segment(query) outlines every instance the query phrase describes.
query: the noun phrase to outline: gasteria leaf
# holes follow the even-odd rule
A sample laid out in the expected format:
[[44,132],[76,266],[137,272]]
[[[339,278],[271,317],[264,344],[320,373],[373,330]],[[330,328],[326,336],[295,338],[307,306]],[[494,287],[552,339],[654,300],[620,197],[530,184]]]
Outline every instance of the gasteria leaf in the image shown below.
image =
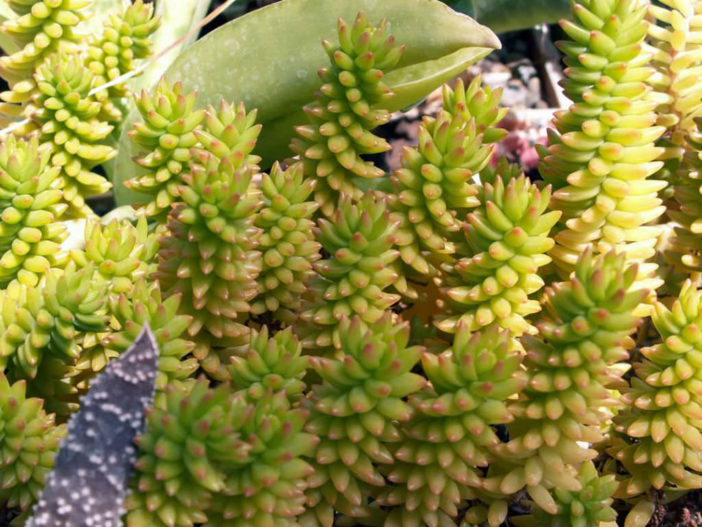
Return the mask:
[[106,369],[92,384],[90,392],[83,398],[81,410],[70,420],[66,438],[54,461],[54,467],[39,498],[27,527],[72,527],[91,524],[88,519],[105,527],[118,527],[122,525],[123,503],[136,454],[133,438],[143,430],[145,412],[153,398],[159,348],[146,325],[130,349],[120,358],[110,363]]

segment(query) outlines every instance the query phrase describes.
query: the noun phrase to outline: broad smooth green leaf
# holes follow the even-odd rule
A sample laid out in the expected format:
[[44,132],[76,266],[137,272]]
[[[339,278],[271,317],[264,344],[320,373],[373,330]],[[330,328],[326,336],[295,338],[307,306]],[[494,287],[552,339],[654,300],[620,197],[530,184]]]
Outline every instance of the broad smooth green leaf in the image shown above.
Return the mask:
[[452,8],[467,14],[490,28],[497,33],[529,28],[544,23],[554,23],[563,18],[568,18],[570,14],[570,0],[456,0],[447,2]]
[[[359,11],[363,11],[369,20],[376,23],[385,17],[397,42],[406,46],[401,63],[387,75],[387,82],[397,95],[385,106],[391,111],[406,107],[416,102],[501,44],[494,33],[469,17],[454,11],[438,0],[284,0],[236,19],[209,34],[182,53],[164,75],[171,81],[181,80],[187,89],[197,89],[199,105],[216,104],[223,98],[233,102],[243,101],[249,109],[258,108],[259,121],[264,125],[257,153],[263,156],[265,164],[291,154],[287,148],[295,125],[304,122],[301,107],[310,101],[314,92],[319,86],[318,69],[329,63],[321,44],[322,39],[335,39],[337,18],[352,22]],[[116,160],[115,192],[119,204],[134,203],[140,196],[123,188],[122,181],[134,177],[138,170],[130,158],[137,153],[126,134],[138,116],[131,114],[125,124],[120,141],[120,153]]]

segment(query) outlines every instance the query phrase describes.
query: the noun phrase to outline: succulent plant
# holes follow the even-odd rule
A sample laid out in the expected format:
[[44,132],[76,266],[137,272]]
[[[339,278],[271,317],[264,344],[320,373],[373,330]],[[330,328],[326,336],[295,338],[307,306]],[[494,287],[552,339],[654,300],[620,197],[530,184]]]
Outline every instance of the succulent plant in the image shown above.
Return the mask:
[[[543,181],[532,183],[519,166],[493,156],[501,131],[500,91],[481,86],[480,79],[444,88],[440,111],[419,124],[419,145],[403,149],[399,168],[389,175],[372,161],[390,146],[372,130],[498,44],[493,35],[433,0],[333,1],[345,18],[360,5],[368,11],[351,25],[338,21],[336,43],[323,42],[329,62],[316,79],[309,35],[328,25],[323,16],[305,25],[268,23],[286,13],[305,13],[317,0],[291,0],[237,22],[183,53],[151,91],[142,91],[124,132],[132,141],[114,143],[130,88],[119,81],[150,53],[150,39],[159,22],[147,0],[122,1],[123,12],[107,17],[102,35],[77,35],[87,0],[8,0],[18,17],[2,24],[11,54],[0,61],[11,90],[1,95],[0,111],[10,120],[0,150],[0,508],[18,507],[27,518],[70,414],[93,400],[81,398],[102,369],[119,370],[119,358],[148,323],[160,348],[158,388],[140,450],[125,522],[129,527],[327,527],[338,526],[431,527],[523,525],[615,527],[617,514],[628,512],[626,527],[644,527],[659,505],[702,485],[702,413],[698,325],[702,310],[702,198],[702,106],[700,86],[702,0],[572,0],[573,20],[564,21],[565,91],[573,106],[557,112],[548,147],[541,148]],[[261,27],[287,27],[270,42],[300,39],[300,51],[287,49],[277,92],[259,67],[237,67],[237,83],[210,79],[193,60],[234,36],[263,34]],[[143,195],[144,208],[126,219],[98,219],[85,200],[110,188],[103,171]],[[87,216],[84,244],[65,234],[71,217]],[[276,163],[293,133],[292,159]],[[389,36],[390,29],[407,40],[407,52]],[[474,26],[477,37],[456,34]],[[117,191],[116,201],[138,197]],[[196,85],[205,109],[196,108]]]
[[386,478],[395,485],[383,488],[375,499],[382,506],[392,506],[393,510],[384,523],[385,527],[435,526],[454,525],[464,499],[475,497],[472,489],[481,487],[481,467],[487,467],[491,456],[490,449],[501,442],[491,426],[509,422],[512,417],[505,402],[519,392],[524,384],[518,373],[521,361],[521,350],[509,332],[495,325],[473,334],[465,323],[459,322],[452,347],[438,355],[426,353],[422,356],[422,368],[432,387],[409,396],[409,404],[415,409],[411,421],[401,424],[402,440],[393,446],[395,463],[386,467]]
[[523,344],[526,350],[525,364],[528,377],[527,385],[510,409],[516,420],[507,425],[510,441],[495,448],[501,462],[505,460],[515,465],[497,470],[485,480],[484,490],[512,494],[525,486],[531,498],[544,510],[554,510],[548,489],[557,488],[579,493],[583,486],[576,472],[580,466],[596,456],[597,452],[588,446],[603,441],[603,426],[612,418],[612,410],[619,406],[617,390],[626,385],[622,380],[629,349],[635,344],[630,335],[637,327],[639,319],[631,312],[648,293],[644,290],[632,288],[638,271],[635,265],[627,265],[625,255],[612,252],[595,258],[592,250],[587,250],[581,257],[569,282],[556,283],[547,291],[545,316],[538,325],[539,335],[525,338]]
[[104,286],[92,282],[92,267],[76,270],[74,264],[68,264],[65,273],[51,272],[39,287],[30,287],[14,282],[8,289],[1,291],[3,307],[2,317],[5,330],[2,339],[6,364],[11,378],[36,378],[45,354],[57,355],[69,361],[79,358],[80,350],[77,344],[77,337],[80,331],[97,331],[105,327],[104,302]]
[[391,149],[386,140],[372,134],[372,129],[389,121],[390,113],[382,107],[382,102],[393,95],[383,80],[384,71],[393,68],[400,59],[404,47],[395,45],[393,36],[387,36],[388,24],[383,20],[375,27],[360,13],[352,26],[340,19],[338,23],[338,46],[325,40],[323,46],[331,62],[331,67],[323,68],[318,72],[322,83],[313,103],[304,107],[309,123],[296,128],[299,137],[292,140],[291,149],[302,158],[305,175],[317,179],[315,198],[324,214],[331,215],[340,194],[347,194],[354,200],[360,199],[363,193],[354,182],[354,178],[379,178],[384,172],[372,163],[363,159],[361,155],[379,153]]
[[387,444],[401,440],[398,424],[410,419],[413,410],[404,398],[424,387],[426,380],[411,371],[420,358],[421,347],[408,347],[409,329],[408,324],[394,324],[390,314],[386,314],[369,326],[358,316],[342,319],[339,328],[339,340],[342,346],[336,358],[310,357],[311,366],[322,380],[321,385],[313,387],[309,396],[310,417],[306,430],[321,439],[313,458],[314,473],[308,479],[307,510],[301,522],[305,525],[331,526],[335,509],[352,518],[362,518],[368,515],[367,502],[371,487],[383,487],[384,480],[375,464],[392,464],[393,458]]
[[680,163],[675,181],[674,196],[677,206],[676,210],[672,207],[668,208],[667,214],[674,223],[674,235],[670,249],[665,254],[666,259],[672,261],[679,270],[689,273],[699,273],[702,269],[702,245],[699,240],[699,235],[702,230],[702,201],[700,197],[702,193],[702,157],[700,153],[702,149],[702,135],[699,130],[702,126],[702,117],[695,117],[697,131],[687,136],[688,149]]
[[290,322],[301,308],[303,295],[307,292],[307,284],[314,275],[313,263],[320,258],[320,245],[315,239],[313,230],[314,222],[311,218],[319,205],[315,201],[307,201],[314,188],[315,180],[303,178],[302,164],[296,163],[284,170],[276,163],[272,168],[270,174],[262,174],[260,185],[265,203],[255,220],[255,225],[262,230],[259,248],[262,254],[262,269],[258,279],[261,292],[252,303],[253,314],[271,313],[274,318]]
[[[33,76],[38,67],[50,54],[67,48],[72,49],[82,38],[74,31],[77,25],[88,16],[83,8],[91,4],[90,0],[8,0],[7,5],[18,14],[18,18],[5,20],[0,29],[3,33],[11,38],[20,50],[0,58],[0,74],[9,84],[12,90],[1,93],[0,98],[9,103],[26,103],[36,90],[36,83]],[[19,113],[21,106],[12,110],[5,105],[4,111]]]
[[518,336],[536,331],[525,317],[541,310],[537,300],[528,297],[543,288],[544,282],[537,271],[552,260],[545,253],[554,246],[549,233],[561,214],[557,211],[545,212],[550,198],[550,188],[539,189],[523,176],[505,181],[497,175],[493,183],[485,182],[480,198],[482,204],[468,215],[464,228],[464,241],[457,251],[457,262],[450,266],[443,285],[446,306],[443,311],[448,314],[437,321],[437,327],[445,332],[453,333],[459,321],[463,321],[472,332],[494,323]]
[[[111,295],[109,301],[110,311],[119,324],[120,331],[111,331],[105,338],[103,342],[107,357],[120,355],[126,351],[140,333],[145,324],[149,325],[160,351],[156,384],[157,390],[163,390],[168,385],[180,385],[197,371],[198,363],[194,358],[188,356],[194,347],[194,343],[186,338],[188,325],[191,323],[192,317],[178,313],[182,296],[175,294],[162,301],[160,288],[157,283],[148,283],[141,277],[134,285],[133,289],[129,294]],[[164,404],[163,392],[157,392],[156,404]]]
[[582,465],[578,473],[578,478],[583,487],[581,491],[574,492],[558,488],[554,489],[554,498],[551,509],[547,511],[538,508],[534,510],[532,514],[524,517],[514,518],[515,525],[527,527],[531,526],[558,527],[570,526],[575,527],[617,527],[617,513],[612,507],[613,495],[618,483],[613,474],[601,476],[592,462],[587,462]]
[[342,194],[332,219],[319,219],[317,237],[325,252],[331,256],[314,264],[319,276],[310,282],[310,292],[314,301],[300,315],[302,320],[313,324],[312,330],[302,343],[309,347],[325,348],[342,346],[338,332],[339,323],[343,316],[352,317],[356,315],[365,323],[373,323],[379,320],[388,308],[399,300],[399,295],[384,291],[391,285],[397,285],[401,271],[395,266],[399,253],[394,247],[396,229],[399,222],[391,217],[385,199],[378,199],[371,193],[367,193],[357,204],[348,196]]
[[4,374],[0,371],[0,502],[8,507],[18,507],[25,511],[36,499],[44,484],[47,475],[53,465],[53,459],[59,447],[59,442],[65,431],[63,426],[55,426],[53,415],[47,415],[43,408],[43,401],[38,398],[27,398],[26,393],[26,381],[20,381],[10,384]]
[[270,335],[268,329],[265,325],[259,332],[252,331],[250,337],[250,343],[246,352],[239,356],[232,357],[232,363],[228,370],[235,388],[245,394],[247,399],[254,402],[266,397],[269,392],[276,393],[282,391],[291,402],[297,401],[302,395],[306,385],[303,379],[307,371],[308,363],[307,357],[302,355],[302,346],[291,328]]
[[649,11],[658,23],[649,25],[649,35],[653,38],[649,49],[656,72],[647,81],[659,91],[660,103],[657,109],[658,123],[668,128],[659,143],[665,150],[662,157],[666,165],[658,177],[664,177],[674,186],[673,195],[677,206],[668,205],[667,216],[676,223],[672,247],[665,254],[666,260],[673,262],[678,269],[684,272],[700,272],[702,268],[699,258],[701,247],[698,241],[697,223],[702,214],[700,206],[699,152],[702,141],[698,124],[702,115],[702,106],[699,102],[702,93],[696,73],[702,65],[702,61],[696,58],[700,45],[690,36],[700,28],[699,15],[702,11],[702,6],[697,0],[684,0],[649,6]]
[[253,525],[298,526],[297,516],[304,512],[306,479],[314,470],[303,458],[311,455],[318,440],[315,436],[303,431],[308,412],[301,409],[292,409],[284,390],[277,393],[270,392],[255,402],[255,410],[250,417],[242,426],[241,431],[250,447],[246,461],[229,472],[224,490],[213,505],[214,511],[206,527],[246,527]]
[[419,144],[417,148],[406,147],[403,152],[401,169],[397,170],[393,179],[397,198],[395,207],[403,220],[398,243],[403,261],[420,275],[437,274],[438,262],[427,261],[455,253],[455,235],[460,231],[467,212],[479,205],[477,184],[473,179],[488,163],[497,143],[508,133],[494,126],[506,115],[506,109],[498,109],[502,91],[481,87],[481,79],[477,76],[466,89],[460,79],[453,90],[444,85],[443,109],[436,118],[426,117],[419,129]]
[[52,147],[51,164],[61,168],[60,187],[63,192],[63,199],[69,206],[69,213],[75,216],[89,216],[93,213],[85,202],[85,197],[105,193],[113,186],[103,176],[91,171],[94,167],[111,159],[118,152],[105,141],[114,127],[99,118],[101,103],[89,94],[93,85],[94,75],[85,66],[84,60],[80,54],[57,53],[52,55],[38,67],[35,77],[38,88],[32,99],[29,113],[32,120],[40,130],[42,142],[50,143]]
[[203,164],[193,164],[191,173],[183,177],[188,186],[182,186],[180,192],[183,203],[174,208],[170,215],[169,223],[170,235],[162,238],[157,276],[167,296],[177,293],[183,293],[183,310],[194,317],[188,331],[191,336],[197,335],[203,328],[216,338],[238,337],[247,331],[242,322],[251,309],[250,302],[258,293],[257,277],[261,269],[261,253],[256,250],[261,231],[254,226],[255,215],[262,206],[261,193],[252,183],[252,170],[245,166],[237,170],[231,157],[224,157],[221,161],[211,154],[203,154]]
[[85,244],[84,248],[71,250],[71,257],[80,268],[90,263],[94,265],[95,279],[105,282],[110,293],[129,293],[134,285],[140,278],[149,276],[153,270],[151,265],[155,258],[158,248],[156,236],[149,231],[146,219],[142,215],[134,226],[129,220],[121,220],[114,219],[104,224],[97,218],[87,219],[84,234]]
[[658,117],[657,123],[668,129],[661,144],[666,148],[665,158],[681,160],[685,151],[689,149],[686,139],[699,133],[694,118],[702,115],[702,88],[697,81],[696,73],[702,65],[702,61],[697,56],[700,46],[691,35],[702,29],[702,22],[698,19],[702,11],[702,7],[697,0],[669,0],[659,5],[652,5],[647,8],[657,23],[648,25],[648,31],[653,40],[647,51],[652,54],[652,63],[657,71],[647,80],[657,91],[661,100],[656,110]]
[[247,458],[250,447],[240,439],[236,423],[241,421],[243,401],[232,401],[229,388],[225,383],[212,390],[203,379],[186,389],[166,386],[166,408],[154,407],[147,412],[147,432],[138,438],[139,456],[136,464],[135,491],[128,496],[126,524],[130,527],[184,527],[208,521],[204,512],[214,495],[225,488],[226,467]]
[[5,290],[0,291],[0,303],[3,307],[2,320],[2,336],[0,340],[0,363],[11,381],[26,379],[28,383],[28,395],[43,397],[46,409],[63,419],[77,407],[78,395],[88,387],[73,375],[73,369],[83,353],[83,337],[86,333],[103,331],[107,324],[104,285],[92,283],[92,271],[91,267],[76,271],[74,264],[68,264],[65,273],[51,271],[38,287],[28,287],[15,281]]
[[35,286],[41,277],[52,268],[60,268],[66,263],[68,254],[60,246],[66,236],[66,229],[59,221],[67,206],[61,202],[62,194],[56,185],[60,169],[49,165],[50,149],[40,145],[37,136],[33,135],[27,140],[17,139],[13,136],[8,137],[0,146],[0,285],[5,286],[14,279],[29,286]]
[[[103,30],[101,34],[93,38],[88,47],[86,65],[95,74],[94,87],[101,86],[135,70],[135,60],[147,58],[151,53],[152,43],[149,38],[160,26],[160,18],[154,16],[154,5],[140,0],[129,1],[121,14],[112,13],[108,15],[103,23]],[[112,121],[122,120],[122,112],[113,100],[128,96],[128,90],[124,82],[97,92],[97,98],[105,105],[103,109]]]
[[582,0],[572,4],[576,20],[562,22],[561,26],[570,39],[558,44],[565,54],[566,70],[565,94],[575,103],[567,110],[558,112],[554,121],[557,131],[550,134],[550,146],[542,151],[541,173],[546,181],[554,186],[553,207],[563,212],[560,231],[555,235],[556,247],[550,252],[564,277],[574,268],[580,254],[588,247],[593,247],[598,254],[608,252],[613,248],[626,253],[632,262],[638,262],[642,288],[654,290],[662,283],[653,276],[657,265],[646,261],[653,256],[660,228],[649,224],[661,216],[665,209],[657,193],[667,185],[664,180],[649,179],[662,168],[663,162],[656,160],[663,151],[655,144],[666,130],[664,126],[656,126],[656,104],[646,83],[654,71],[647,64],[650,56],[641,49],[648,25],[645,19],[648,1],[615,0],[611,1]]
[[642,359],[634,364],[635,377],[631,380],[631,387],[623,395],[624,409],[614,419],[619,438],[608,450],[631,474],[622,482],[620,494],[627,497],[638,495],[651,489],[676,488],[702,488],[702,476],[698,475],[702,468],[702,432],[699,419],[702,414],[702,400],[700,396],[699,362],[700,344],[699,330],[702,313],[702,294],[689,279],[683,285],[679,296],[670,308],[660,302],[656,304],[652,320],[662,339],[660,343],[641,349]]
[[206,151],[220,159],[224,157],[230,157],[237,168],[247,165],[256,171],[261,158],[251,153],[255,147],[262,128],[262,124],[256,124],[257,110],[247,112],[243,102],[236,105],[221,99],[218,109],[211,105],[206,108],[202,129],[196,128],[194,132],[201,145],[195,149],[199,152]]
[[134,159],[137,164],[145,169],[145,173],[124,182],[128,188],[152,196],[152,200],[145,205],[145,213],[151,217],[156,216],[162,219],[167,215],[173,202],[178,200],[183,173],[187,171],[191,157],[191,149],[197,144],[198,140],[194,132],[204,118],[204,110],[195,110],[196,92],[184,93],[181,83],[170,84],[161,79],[151,96],[144,90],[135,98],[137,107],[144,121],[135,124],[129,135],[133,142],[146,150]]

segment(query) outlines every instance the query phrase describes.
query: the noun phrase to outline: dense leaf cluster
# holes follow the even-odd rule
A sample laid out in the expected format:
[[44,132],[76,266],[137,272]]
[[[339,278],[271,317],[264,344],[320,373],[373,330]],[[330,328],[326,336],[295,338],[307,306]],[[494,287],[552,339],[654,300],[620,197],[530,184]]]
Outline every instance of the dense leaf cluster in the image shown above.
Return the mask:
[[[389,527],[500,526],[520,502],[514,525],[616,526],[617,509],[630,510],[626,526],[645,527],[657,502],[702,487],[702,309],[699,235],[702,231],[700,53],[701,0],[581,0],[572,3],[573,20],[564,21],[565,91],[574,104],[556,114],[549,146],[542,149],[541,180],[534,181],[493,155],[503,137],[501,95],[475,79],[443,87],[442,107],[419,124],[418,145],[406,147],[390,174],[370,160],[391,146],[373,130],[392,118],[394,87],[413,84],[402,76],[421,75],[414,56],[389,35],[393,24],[359,15],[352,24],[338,20],[336,39],[322,42],[329,63],[320,69],[318,92],[309,93],[286,158],[266,166],[258,153],[268,123],[238,100],[200,107],[196,92],[167,79],[135,95],[121,78],[151,53],[150,37],[160,26],[150,4],[135,0],[107,18],[102,32],[87,38],[79,33],[89,0],[9,0],[17,17],[1,25],[18,50],[0,59],[0,72],[9,84],[1,111],[27,121],[2,136],[0,146],[0,505],[30,514],[71,415],[96,374],[126,349],[148,323],[160,349],[156,399],[147,417],[124,521],[129,527],[329,527],[352,524]],[[89,198],[112,187],[100,171],[117,153],[114,133],[124,126],[138,154],[127,187],[141,193],[141,205],[99,219],[89,206]],[[84,221],[82,238],[69,237],[69,219]],[[122,120],[132,94],[135,120]]]

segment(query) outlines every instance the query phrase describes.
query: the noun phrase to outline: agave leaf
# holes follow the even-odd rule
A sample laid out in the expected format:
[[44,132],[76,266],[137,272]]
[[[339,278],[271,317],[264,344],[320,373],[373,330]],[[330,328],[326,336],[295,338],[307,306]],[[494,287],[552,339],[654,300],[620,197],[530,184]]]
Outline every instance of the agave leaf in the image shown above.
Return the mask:
[[[259,108],[259,121],[264,125],[257,152],[264,157],[265,166],[290,154],[287,147],[293,132],[292,125],[304,122],[301,107],[310,101],[320,82],[316,71],[329,62],[320,44],[324,38],[334,38],[338,17],[351,22],[360,10],[374,23],[386,18],[398,43],[407,45],[402,60],[385,80],[398,95],[386,105],[389,110],[398,110],[420,100],[437,87],[500,45],[494,33],[467,16],[454,11],[438,0],[284,0],[231,21],[197,42],[177,58],[164,76],[171,81],[182,80],[186,89],[197,89],[199,105],[216,104],[223,98],[233,102],[243,101],[249,108]],[[130,158],[138,152],[126,135],[138,115],[131,114],[125,124],[119,144],[120,153],[115,162],[115,191],[118,205],[139,201],[139,195],[127,190],[121,183],[139,173]]]

